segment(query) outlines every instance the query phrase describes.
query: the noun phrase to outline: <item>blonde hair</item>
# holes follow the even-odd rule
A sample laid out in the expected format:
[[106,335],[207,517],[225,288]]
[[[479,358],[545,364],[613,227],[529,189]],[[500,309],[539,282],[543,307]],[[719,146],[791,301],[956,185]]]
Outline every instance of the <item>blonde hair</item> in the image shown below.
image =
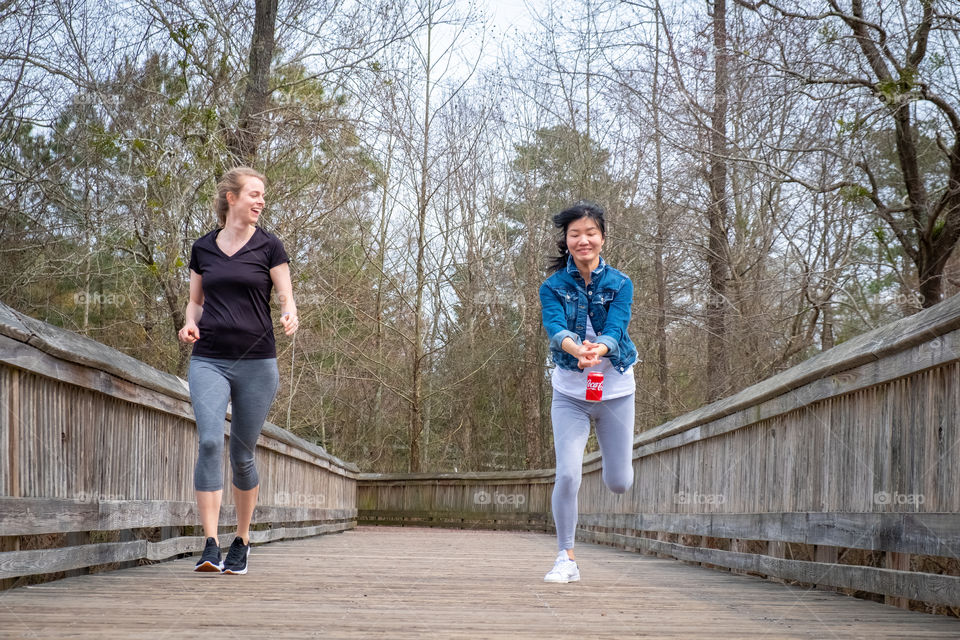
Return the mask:
[[265,183],[266,179],[261,173],[249,167],[242,166],[233,168],[225,173],[220,180],[217,186],[217,194],[214,203],[214,209],[217,215],[220,227],[225,226],[227,214],[229,210],[229,204],[227,198],[227,193],[232,193],[238,197],[247,178],[256,178]]

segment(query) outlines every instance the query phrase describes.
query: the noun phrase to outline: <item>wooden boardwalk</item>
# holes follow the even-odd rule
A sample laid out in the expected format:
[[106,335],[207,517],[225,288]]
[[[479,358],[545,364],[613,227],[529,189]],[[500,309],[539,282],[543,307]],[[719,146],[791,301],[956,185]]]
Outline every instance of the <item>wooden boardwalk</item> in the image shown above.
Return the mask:
[[570,637],[883,639],[960,638],[960,620],[911,612],[828,592],[788,587],[766,581],[595,545],[577,545],[582,582],[568,585],[544,584],[542,578],[554,558],[554,537],[545,534],[412,528],[363,527],[344,533],[254,547],[247,576],[192,573],[189,558],[0,592],[0,638],[179,638],[200,635],[205,638],[481,638],[490,637],[527,638]]

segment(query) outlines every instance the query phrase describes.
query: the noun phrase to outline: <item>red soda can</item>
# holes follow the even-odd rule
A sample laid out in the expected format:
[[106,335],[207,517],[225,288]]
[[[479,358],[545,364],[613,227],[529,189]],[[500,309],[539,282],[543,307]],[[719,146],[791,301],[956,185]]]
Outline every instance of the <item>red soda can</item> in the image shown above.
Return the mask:
[[603,379],[603,374],[599,372],[590,372],[588,375],[585,399],[588,401],[602,401]]

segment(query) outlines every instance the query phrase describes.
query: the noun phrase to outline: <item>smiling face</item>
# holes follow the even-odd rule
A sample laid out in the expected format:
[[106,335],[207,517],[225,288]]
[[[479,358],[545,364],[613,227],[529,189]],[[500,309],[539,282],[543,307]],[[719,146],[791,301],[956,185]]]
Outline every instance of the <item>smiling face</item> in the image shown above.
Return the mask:
[[264,196],[264,183],[257,177],[246,177],[243,182],[238,194],[228,192],[227,199],[229,206],[228,219],[237,221],[242,224],[256,225],[260,215],[265,205]]
[[578,268],[591,271],[598,266],[600,253],[604,243],[604,237],[597,223],[593,218],[585,216],[571,222],[568,226],[566,232],[566,239],[568,251],[573,258]]

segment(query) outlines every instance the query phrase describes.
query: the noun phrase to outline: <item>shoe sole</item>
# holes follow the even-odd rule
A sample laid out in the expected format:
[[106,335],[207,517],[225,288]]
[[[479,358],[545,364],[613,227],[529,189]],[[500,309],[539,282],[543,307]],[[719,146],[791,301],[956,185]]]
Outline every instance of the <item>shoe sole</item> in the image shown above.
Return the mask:
[[560,579],[550,579],[544,578],[544,582],[548,583],[563,584],[580,581],[580,577],[578,576],[572,578],[564,580]]
[[196,566],[194,570],[196,572],[214,572],[219,573],[223,571],[222,565],[217,565],[209,561],[206,561],[201,564]]
[[248,548],[245,560],[245,564],[242,570],[237,570],[231,569],[224,567],[222,573],[226,574],[235,575],[243,575],[247,573],[248,567],[246,563],[248,560],[250,553]]

